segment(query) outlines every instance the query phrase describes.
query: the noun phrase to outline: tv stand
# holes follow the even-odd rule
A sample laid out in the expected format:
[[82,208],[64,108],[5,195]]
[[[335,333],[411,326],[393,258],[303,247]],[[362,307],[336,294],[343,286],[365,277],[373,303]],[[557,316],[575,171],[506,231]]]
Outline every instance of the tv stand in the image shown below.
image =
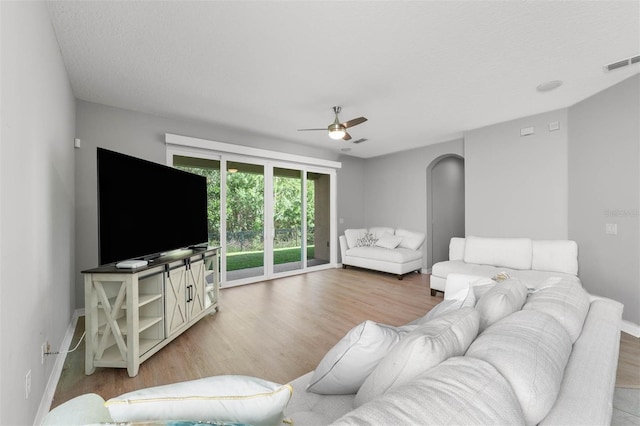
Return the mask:
[[99,367],[126,368],[129,376],[134,378],[138,373],[140,364],[164,347],[203,317],[218,310],[219,285],[218,280],[218,247],[197,250],[185,250],[158,257],[144,267],[133,269],[118,269],[113,264],[82,271],[85,277],[85,327],[86,331],[85,374],[90,375]]

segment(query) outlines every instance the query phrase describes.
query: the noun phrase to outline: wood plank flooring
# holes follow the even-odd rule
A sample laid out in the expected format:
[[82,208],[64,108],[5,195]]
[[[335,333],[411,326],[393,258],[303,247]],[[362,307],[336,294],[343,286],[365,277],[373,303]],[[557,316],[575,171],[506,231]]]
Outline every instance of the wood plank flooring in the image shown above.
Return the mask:
[[[98,368],[92,376],[84,375],[84,343],[75,352],[68,355],[54,397],[52,408],[80,394],[94,392],[106,399],[137,389],[222,374],[240,374],[254,376],[280,383],[285,383],[314,369],[326,352],[352,327],[367,319],[393,325],[401,325],[421,316],[442,300],[442,295],[435,297],[430,296],[428,275],[411,274],[399,281],[395,276],[364,270],[348,268],[326,270],[249,285],[220,290],[220,311],[203,319],[141,365],[139,375],[129,379],[125,369]],[[640,387],[640,378],[637,373],[640,362],[640,341],[628,335],[622,337],[617,386]],[[84,329],[84,321],[78,322],[72,348]]]

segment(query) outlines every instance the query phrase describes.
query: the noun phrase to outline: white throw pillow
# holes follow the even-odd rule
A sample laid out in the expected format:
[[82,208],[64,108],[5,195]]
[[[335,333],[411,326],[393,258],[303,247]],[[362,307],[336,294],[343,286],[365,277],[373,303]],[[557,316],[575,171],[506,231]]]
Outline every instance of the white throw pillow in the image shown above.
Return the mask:
[[[540,289],[529,295],[527,300],[522,310],[535,310],[547,313],[553,317],[562,325],[563,325],[571,338],[572,343],[575,343],[582,331],[584,322],[590,307],[590,299],[589,295],[582,287],[579,283],[572,282],[565,280]],[[554,282],[554,279],[547,279],[547,283]]]
[[477,302],[476,307],[480,315],[480,332],[481,332],[500,319],[521,309],[526,300],[528,292],[527,286],[518,279],[512,278],[497,284],[487,291]]
[[367,320],[352,329],[323,357],[315,371],[307,388],[308,391],[320,394],[355,394],[364,381],[390,349],[400,340],[400,336],[407,333],[395,327],[380,324]]
[[349,248],[353,248],[357,246],[357,243],[358,239],[362,238],[367,231],[366,227],[359,229],[346,229],[344,233]]
[[396,236],[402,237],[402,240],[398,247],[414,250],[418,250],[421,246],[425,238],[425,233],[411,231],[399,228],[395,233]]
[[[481,359],[494,366],[510,383],[519,401],[528,425],[535,425],[544,419],[556,402],[561,386],[565,369],[572,350],[571,339],[563,327],[551,316],[545,313],[532,310],[523,310],[512,314],[490,327],[475,340],[468,349],[465,356]],[[587,368],[598,368],[601,366],[594,365]]]
[[282,385],[253,377],[228,375],[229,376],[214,376],[202,379],[143,389],[128,393],[109,400],[105,403],[114,422],[125,422],[159,420],[175,420],[194,419],[202,421],[236,422],[257,425],[272,425],[281,424],[284,416],[283,412],[292,394],[291,385]]
[[382,395],[388,390],[408,382],[434,366],[451,357],[463,355],[478,333],[479,319],[478,313],[471,307],[459,309],[441,316],[419,327],[405,336],[382,360],[361,386],[353,403],[357,407]]
[[400,237],[388,234],[384,234],[376,241],[375,245],[379,247],[390,249],[394,249],[402,242],[402,237]]

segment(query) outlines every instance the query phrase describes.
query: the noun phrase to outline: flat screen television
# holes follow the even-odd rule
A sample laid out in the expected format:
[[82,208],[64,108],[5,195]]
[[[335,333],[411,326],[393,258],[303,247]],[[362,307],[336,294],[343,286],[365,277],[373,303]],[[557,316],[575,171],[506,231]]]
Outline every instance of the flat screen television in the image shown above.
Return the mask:
[[207,195],[206,178],[167,166],[98,147],[97,154],[99,251],[99,263],[103,265],[124,260],[155,257],[165,252],[202,244],[208,242],[207,209]]

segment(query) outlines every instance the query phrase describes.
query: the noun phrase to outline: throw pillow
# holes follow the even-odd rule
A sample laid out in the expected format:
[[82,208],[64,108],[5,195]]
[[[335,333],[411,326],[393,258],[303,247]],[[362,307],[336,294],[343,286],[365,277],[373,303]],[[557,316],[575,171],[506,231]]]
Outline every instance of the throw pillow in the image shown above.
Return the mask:
[[253,425],[273,425],[282,423],[284,417],[283,412],[292,394],[291,385],[281,385],[253,377],[227,375],[229,376],[214,376],[202,379],[143,389],[128,393],[109,400],[105,403],[113,420],[117,422],[194,419],[205,421],[220,421],[252,424]]
[[407,333],[394,327],[380,324],[367,320],[350,330],[323,358],[314,372],[306,391],[321,394],[355,394],[366,378],[393,346],[400,340],[400,336]]
[[441,316],[419,327],[405,336],[397,345],[393,347],[364,382],[358,391],[354,403],[356,407],[383,395],[387,390],[410,381],[424,372],[451,357],[463,355],[478,333],[479,320],[478,313],[472,308],[468,307],[457,310]]
[[517,279],[512,278],[495,285],[484,294],[475,305],[480,315],[480,333],[494,323],[504,317],[512,313],[521,309],[525,302],[528,292],[526,285]]
[[370,247],[375,245],[377,240],[377,239],[374,234],[368,233],[367,231],[362,237],[357,240],[356,246],[359,247]]
[[[566,330],[571,338],[573,344],[581,334],[584,322],[590,307],[590,299],[589,295],[582,287],[579,283],[566,281],[562,281],[542,288],[529,295],[527,301],[522,309],[525,310],[534,310],[547,313],[556,319]],[[554,282],[554,278],[546,280],[548,282]]]
[[413,250],[418,250],[422,244],[425,238],[425,233],[411,231],[400,228],[396,230],[395,235],[402,238],[401,244],[400,242],[399,247],[408,249]]
[[367,233],[367,229],[366,228],[363,228],[359,229],[346,229],[344,233],[344,235],[347,241],[347,244],[349,248],[353,248],[357,246],[357,243],[358,239],[362,238],[365,233]]
[[401,242],[403,238],[393,235],[388,234],[384,234],[376,241],[375,245],[379,247],[390,249],[395,249]]
[[493,325],[480,335],[467,350],[465,357],[471,357],[483,360],[494,366],[511,385],[521,405],[527,425],[535,425],[544,419],[555,403],[562,384],[563,376],[572,348],[570,337],[562,326],[550,315],[532,310],[523,310],[512,314]]

